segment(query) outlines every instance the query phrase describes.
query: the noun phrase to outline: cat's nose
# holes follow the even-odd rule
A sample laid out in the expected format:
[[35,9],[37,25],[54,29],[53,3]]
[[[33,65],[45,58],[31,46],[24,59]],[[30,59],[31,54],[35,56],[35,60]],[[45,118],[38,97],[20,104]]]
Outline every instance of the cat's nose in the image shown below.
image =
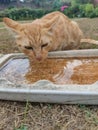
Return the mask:
[[39,62],[40,60],[41,62],[42,58],[41,56],[37,56],[36,58]]

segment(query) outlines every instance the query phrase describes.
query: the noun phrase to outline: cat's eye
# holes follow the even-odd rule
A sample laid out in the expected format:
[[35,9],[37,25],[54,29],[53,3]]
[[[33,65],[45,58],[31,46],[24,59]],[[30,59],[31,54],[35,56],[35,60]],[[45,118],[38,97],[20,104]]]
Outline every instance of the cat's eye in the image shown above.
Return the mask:
[[45,44],[44,44],[41,46],[42,48],[47,46],[49,44],[47,43]]
[[31,50],[32,50],[34,49],[30,46],[24,46],[24,48]]

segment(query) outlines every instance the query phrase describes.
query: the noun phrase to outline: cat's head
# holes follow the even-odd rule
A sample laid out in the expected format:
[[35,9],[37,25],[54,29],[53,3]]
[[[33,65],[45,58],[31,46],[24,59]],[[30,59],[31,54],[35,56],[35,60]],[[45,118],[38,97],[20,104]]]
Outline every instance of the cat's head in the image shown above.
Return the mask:
[[15,32],[16,36],[15,35],[16,39],[16,42],[20,50],[26,54],[29,58],[34,60],[43,61],[47,56],[49,51],[51,50],[53,42],[52,40],[53,30],[57,17],[53,18],[55,19],[48,21],[50,22],[40,22],[40,20],[34,20],[34,22],[30,23],[21,24],[13,20],[8,18],[4,18],[3,20],[6,25],[10,28],[11,28],[12,31]]

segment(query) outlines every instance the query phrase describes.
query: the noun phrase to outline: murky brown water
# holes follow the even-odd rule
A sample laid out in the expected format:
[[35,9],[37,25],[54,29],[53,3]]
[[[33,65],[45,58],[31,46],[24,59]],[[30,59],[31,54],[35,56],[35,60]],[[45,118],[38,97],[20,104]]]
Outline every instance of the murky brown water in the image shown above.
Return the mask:
[[87,58],[83,59],[82,58],[80,59],[48,59],[46,60],[42,63],[33,63],[33,62],[29,64],[29,60],[27,59],[13,59],[13,60],[8,62],[5,67],[3,67],[0,71],[0,77],[4,77],[8,79],[10,81],[16,83],[20,83],[18,84],[24,83],[28,84],[29,83],[33,83],[39,80],[46,79],[51,81],[55,83],[56,84],[91,84],[97,81],[98,81],[98,58],[94,58],[88,59]]

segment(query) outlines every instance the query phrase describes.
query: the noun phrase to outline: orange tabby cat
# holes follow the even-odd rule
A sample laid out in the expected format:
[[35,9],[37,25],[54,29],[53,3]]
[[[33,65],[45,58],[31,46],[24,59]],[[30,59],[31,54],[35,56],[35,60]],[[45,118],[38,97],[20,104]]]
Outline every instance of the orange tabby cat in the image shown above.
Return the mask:
[[3,19],[6,25],[12,29],[12,30],[18,34],[18,37],[16,38],[16,42],[20,49],[27,55],[32,59],[41,61],[45,59],[46,58],[49,51],[65,50],[76,49],[79,47],[81,42],[91,42],[95,44],[98,44],[98,42],[94,40],[88,39],[83,39],[83,34],[76,22],[72,21],[66,16],[60,12],[56,11],[46,15],[40,19],[37,19],[35,20],[31,23],[21,24],[15,21],[8,18],[5,18]]

